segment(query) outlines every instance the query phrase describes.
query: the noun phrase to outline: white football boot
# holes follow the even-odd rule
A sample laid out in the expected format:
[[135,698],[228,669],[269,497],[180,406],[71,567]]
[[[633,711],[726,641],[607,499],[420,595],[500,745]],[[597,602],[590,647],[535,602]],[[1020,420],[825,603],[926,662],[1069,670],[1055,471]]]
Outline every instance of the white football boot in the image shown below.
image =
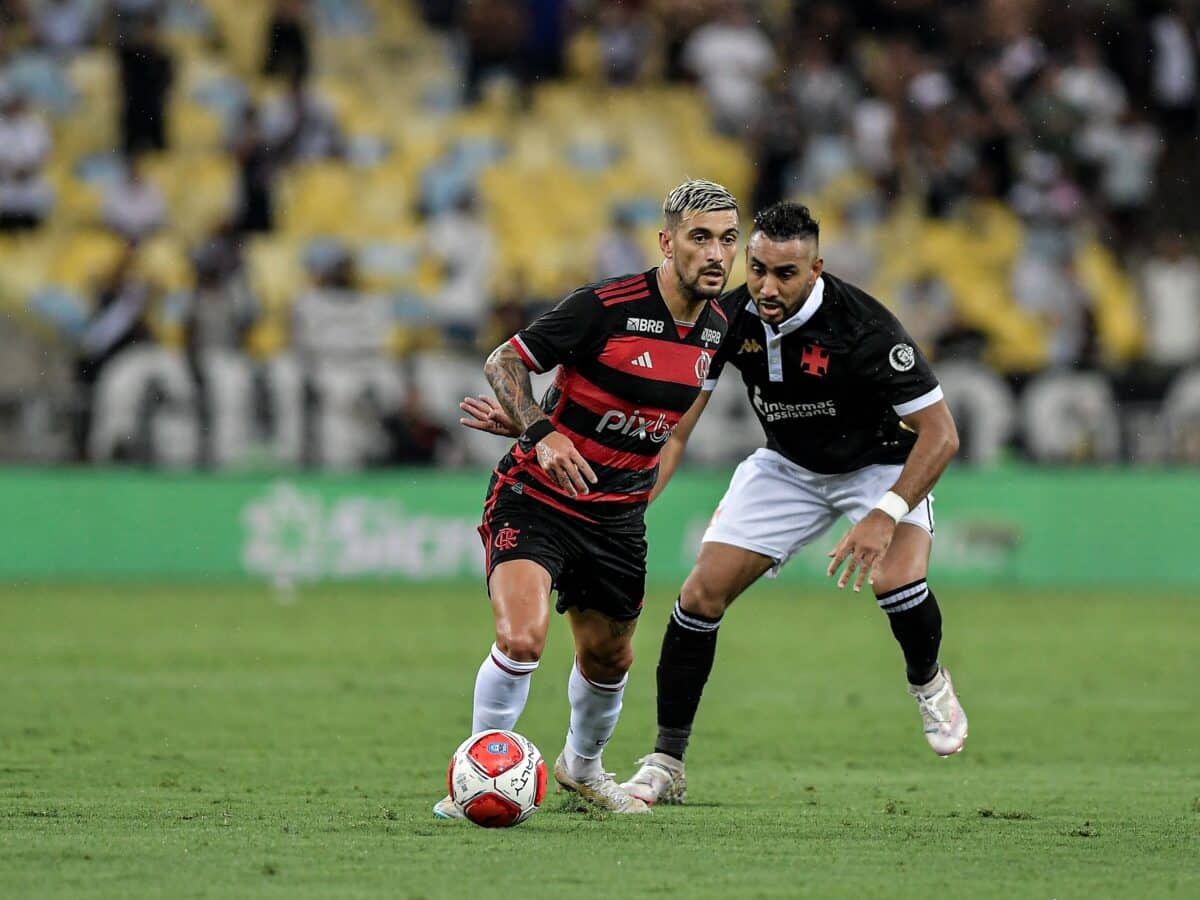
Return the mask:
[[575,793],[588,802],[601,809],[620,814],[639,814],[651,812],[649,806],[641,800],[631,796],[616,782],[612,773],[603,772],[597,777],[578,781],[570,775],[565,762],[564,755],[560,754],[555,762],[554,773],[555,780],[563,789]]
[[924,732],[927,742],[939,756],[945,757],[961,751],[968,733],[968,719],[955,693],[949,672],[942,668],[923,694],[919,686],[909,685],[909,692],[917,701],[924,727]]
[[620,785],[629,794],[650,806],[660,803],[670,805],[683,805],[686,801],[687,791],[684,763],[667,754],[654,752],[636,761],[641,767],[629,780]]
[[444,820],[465,819],[465,815],[454,802],[451,797],[448,795],[433,806],[433,814],[435,818]]

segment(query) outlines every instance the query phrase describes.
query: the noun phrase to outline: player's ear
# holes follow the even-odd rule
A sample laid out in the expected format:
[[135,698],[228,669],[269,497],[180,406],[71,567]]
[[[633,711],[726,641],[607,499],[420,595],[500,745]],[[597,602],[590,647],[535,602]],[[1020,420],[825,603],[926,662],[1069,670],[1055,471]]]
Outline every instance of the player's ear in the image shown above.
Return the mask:
[[664,230],[659,230],[658,235],[660,249],[664,258],[670,259],[673,255],[672,242],[672,237],[671,232]]

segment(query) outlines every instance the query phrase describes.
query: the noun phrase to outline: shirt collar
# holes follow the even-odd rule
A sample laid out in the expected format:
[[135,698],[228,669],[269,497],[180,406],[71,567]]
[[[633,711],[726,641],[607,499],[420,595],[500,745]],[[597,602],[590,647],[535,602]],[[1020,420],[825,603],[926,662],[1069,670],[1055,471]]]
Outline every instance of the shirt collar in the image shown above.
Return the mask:
[[[785,335],[805,325],[819,309],[823,303],[824,283],[823,276],[819,276],[813,288],[805,302],[793,315],[778,326],[779,335]],[[752,298],[748,302],[747,309],[758,316],[757,309]]]

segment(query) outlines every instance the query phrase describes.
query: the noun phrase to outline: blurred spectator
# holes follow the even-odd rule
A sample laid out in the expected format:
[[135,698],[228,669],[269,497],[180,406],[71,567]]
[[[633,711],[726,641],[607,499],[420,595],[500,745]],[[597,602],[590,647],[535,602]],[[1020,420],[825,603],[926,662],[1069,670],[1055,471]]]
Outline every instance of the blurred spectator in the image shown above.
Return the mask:
[[442,287],[429,304],[429,317],[442,327],[447,337],[454,342],[469,346],[474,344],[476,334],[488,304],[494,253],[494,239],[491,231],[480,215],[476,198],[471,191],[460,195],[453,207],[435,216],[428,225],[427,242],[430,253],[442,264],[445,278]]
[[802,113],[791,85],[783,78],[777,80],[766,96],[747,137],[755,171],[755,182],[751,199],[751,209],[761,210],[774,203],[791,196],[796,178],[796,168],[803,150],[807,127],[812,120]]
[[308,17],[305,0],[274,0],[272,13],[269,21],[262,70],[265,75],[284,78],[290,81],[308,79],[311,58]]
[[0,230],[22,230],[38,227],[48,214],[53,202],[52,191],[42,172],[52,150],[51,134],[42,119],[29,111],[20,91],[0,81]]
[[936,362],[944,362],[951,359],[979,361],[986,346],[986,336],[964,321],[945,282],[932,272],[923,271],[913,278],[902,283],[895,291],[895,311],[907,330],[930,358]]
[[288,83],[287,91],[268,105],[264,111],[262,125],[262,139],[282,163],[297,163],[339,157],[344,153],[343,139],[332,110],[316,93],[308,88],[303,78],[293,77]]
[[444,31],[449,30],[458,22],[461,15],[461,8],[468,0],[417,0],[417,6],[424,21],[433,28]]
[[164,196],[157,185],[145,177],[143,160],[135,155],[126,159],[121,175],[106,185],[103,196],[102,217],[105,224],[126,239],[132,242],[143,240],[167,224],[167,206]]
[[935,109],[921,117],[916,132],[917,140],[912,149],[911,163],[924,197],[924,210],[926,215],[933,219],[947,218],[968,190],[971,173],[976,170],[978,161],[970,144],[962,138],[952,122],[949,112],[943,109]]
[[1181,137],[1193,134],[1197,122],[1196,109],[1198,90],[1197,29],[1190,10],[1177,9],[1164,11],[1153,18],[1150,25],[1152,51],[1149,59],[1152,95],[1155,104],[1168,131]]
[[1178,367],[1200,363],[1200,263],[1179,235],[1163,235],[1157,242],[1154,255],[1144,263],[1142,274],[1144,311],[1147,327],[1147,355],[1150,361],[1164,367]]
[[598,22],[599,50],[602,70],[608,83],[619,86],[633,84],[642,76],[652,44],[653,32],[643,12],[631,4],[614,4],[602,3],[596,11]]
[[274,228],[274,184],[278,158],[263,135],[258,107],[251,102],[242,107],[229,146],[238,165],[238,185],[234,215],[237,231],[266,232]]
[[636,223],[629,213],[618,208],[613,211],[609,229],[601,236],[596,251],[594,277],[599,280],[642,271],[648,268],[649,263],[636,229]]
[[530,38],[530,24],[526,4],[515,0],[469,0],[463,15],[462,28],[467,50],[466,85],[466,102],[473,103],[480,99],[482,85],[487,78],[502,75],[521,83],[525,82],[528,74],[524,52]]
[[135,246],[128,244],[113,269],[99,285],[94,308],[81,339],[76,372],[81,395],[75,430],[75,443],[78,459],[87,459],[87,444],[91,429],[92,400],[95,386],[107,364],[128,347],[152,341],[152,334],[146,322],[153,291],[152,284],[135,270]]
[[5,31],[17,32],[28,24],[28,17],[25,0],[0,0],[0,34]]
[[168,94],[174,77],[174,64],[162,45],[156,16],[138,17],[129,37],[117,45],[117,53],[121,86],[120,129],[123,153],[130,154],[148,150],[161,151],[167,148],[166,108]]
[[527,77],[532,80],[556,78],[562,75],[568,8],[574,0],[525,0],[529,21],[525,49]]
[[435,465],[439,460],[439,450],[450,440],[450,432],[430,413],[414,380],[410,378],[406,380],[405,402],[402,408],[383,412],[380,421],[387,440],[386,456],[376,462],[385,465]]
[[183,316],[185,343],[189,357],[196,360],[204,351],[215,350],[239,351],[243,349],[246,335],[258,318],[260,311],[247,281],[239,239],[228,229],[223,228],[194,250],[192,260],[196,287],[188,293]]
[[797,112],[808,128],[820,133],[844,133],[858,96],[858,89],[852,77],[834,61],[832,44],[821,36],[807,38],[798,50],[790,81],[790,88],[795,97]]
[[301,294],[295,304],[292,315],[292,347],[307,361],[359,362],[382,353],[390,336],[393,321],[390,308],[383,298],[366,295],[358,289],[356,268],[353,258],[344,246],[329,244],[310,251],[309,268],[314,280],[313,287]]
[[1127,109],[1116,119],[1091,122],[1079,136],[1078,155],[1100,167],[1100,193],[1117,229],[1117,240],[1127,245],[1138,239],[1136,223],[1139,216],[1147,209],[1153,196],[1156,164],[1163,150],[1161,137],[1152,125],[1132,109]]
[[96,5],[85,0],[44,0],[35,11],[33,26],[38,39],[42,46],[58,54],[69,55],[79,50],[91,41],[97,24],[94,18]]
[[743,0],[721,0],[716,19],[693,32],[685,46],[683,60],[687,68],[697,79],[708,98],[716,127],[724,133],[737,136],[743,135],[751,125],[765,94],[764,81],[776,64],[775,52],[770,42],[751,18]]
[[1105,65],[1099,46],[1092,37],[1081,35],[1076,38],[1072,62],[1060,71],[1057,86],[1059,95],[1088,119],[1109,120],[1116,118],[1126,107],[1126,91],[1114,72]]

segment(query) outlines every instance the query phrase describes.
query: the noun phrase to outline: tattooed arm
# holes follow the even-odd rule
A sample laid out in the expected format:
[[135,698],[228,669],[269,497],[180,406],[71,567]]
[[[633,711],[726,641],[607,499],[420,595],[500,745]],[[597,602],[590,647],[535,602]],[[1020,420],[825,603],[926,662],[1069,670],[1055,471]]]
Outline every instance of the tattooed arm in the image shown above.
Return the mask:
[[[534,425],[547,420],[547,416],[535,400],[528,366],[512,346],[506,342],[495,349],[485,363],[484,372],[502,408],[523,433]],[[538,462],[556,484],[570,497],[589,493],[588,482],[596,483],[597,479],[587,462],[565,435],[551,429],[535,445]]]
[[522,431],[546,416],[534,397],[530,376],[530,370],[510,343],[506,342],[496,348],[487,359],[484,369],[485,375],[503,409]]

